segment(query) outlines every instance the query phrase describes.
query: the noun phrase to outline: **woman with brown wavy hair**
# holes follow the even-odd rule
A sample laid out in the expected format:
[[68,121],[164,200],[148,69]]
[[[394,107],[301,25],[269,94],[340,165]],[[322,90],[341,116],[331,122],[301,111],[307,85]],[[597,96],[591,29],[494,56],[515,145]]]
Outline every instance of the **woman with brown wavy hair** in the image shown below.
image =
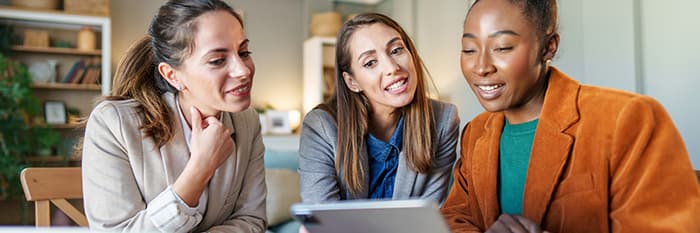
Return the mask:
[[425,198],[440,203],[446,198],[451,169],[454,161],[459,122],[456,106],[429,99],[427,92],[427,73],[412,41],[404,31],[395,21],[384,15],[372,13],[358,15],[344,23],[338,35],[336,51],[336,94],[329,101],[318,106],[306,115],[301,131],[300,150],[301,197],[303,202],[314,203],[335,200],[364,199],[394,199]]
[[115,77],[115,83],[112,95],[97,105],[88,119],[83,147],[83,189],[86,215],[91,229],[103,231],[150,232],[264,232],[266,228],[265,211],[266,186],[264,182],[263,151],[258,117],[255,111],[249,108],[251,87],[255,68],[240,16],[227,4],[219,0],[170,0],[161,7],[149,26],[148,35],[135,43],[120,62]]

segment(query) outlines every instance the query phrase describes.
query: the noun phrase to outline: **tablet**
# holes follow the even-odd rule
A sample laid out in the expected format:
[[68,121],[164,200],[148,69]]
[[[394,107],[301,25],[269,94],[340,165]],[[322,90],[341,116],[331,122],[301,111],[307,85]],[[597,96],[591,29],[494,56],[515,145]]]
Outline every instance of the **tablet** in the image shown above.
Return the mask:
[[305,226],[310,233],[398,233],[417,232],[450,233],[436,203],[426,200],[358,200],[318,204],[304,204],[300,203],[292,205],[290,209],[292,215]]

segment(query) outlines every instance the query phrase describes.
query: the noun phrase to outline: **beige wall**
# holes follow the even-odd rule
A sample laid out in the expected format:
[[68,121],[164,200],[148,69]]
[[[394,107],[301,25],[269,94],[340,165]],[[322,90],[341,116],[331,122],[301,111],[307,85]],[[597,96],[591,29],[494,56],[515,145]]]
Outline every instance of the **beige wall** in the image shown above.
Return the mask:
[[[241,9],[244,13],[244,22],[247,34],[251,41],[251,49],[256,66],[256,72],[252,96],[254,104],[268,103],[279,109],[285,110],[301,108],[302,52],[303,34],[302,23],[302,0],[226,0],[236,9]],[[165,0],[120,0],[111,2],[112,16],[112,64],[114,70],[119,59],[123,55],[130,44],[145,33],[149,23],[159,6],[163,4]]]

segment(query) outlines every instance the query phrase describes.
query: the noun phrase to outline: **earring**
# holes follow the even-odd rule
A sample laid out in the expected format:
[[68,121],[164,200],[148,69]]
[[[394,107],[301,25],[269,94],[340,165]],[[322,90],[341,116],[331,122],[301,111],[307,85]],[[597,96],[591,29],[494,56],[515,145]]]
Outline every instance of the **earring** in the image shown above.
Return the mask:
[[547,59],[545,63],[546,63],[547,67],[548,66],[551,64],[552,60],[551,59]]

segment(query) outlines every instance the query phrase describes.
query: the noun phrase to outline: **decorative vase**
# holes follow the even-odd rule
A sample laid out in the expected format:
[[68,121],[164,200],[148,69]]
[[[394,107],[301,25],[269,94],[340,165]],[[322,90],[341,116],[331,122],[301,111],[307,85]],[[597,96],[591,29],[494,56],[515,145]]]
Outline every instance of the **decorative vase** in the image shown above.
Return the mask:
[[77,49],[80,50],[95,50],[96,48],[96,35],[92,28],[85,26],[80,29],[78,33],[77,42]]

